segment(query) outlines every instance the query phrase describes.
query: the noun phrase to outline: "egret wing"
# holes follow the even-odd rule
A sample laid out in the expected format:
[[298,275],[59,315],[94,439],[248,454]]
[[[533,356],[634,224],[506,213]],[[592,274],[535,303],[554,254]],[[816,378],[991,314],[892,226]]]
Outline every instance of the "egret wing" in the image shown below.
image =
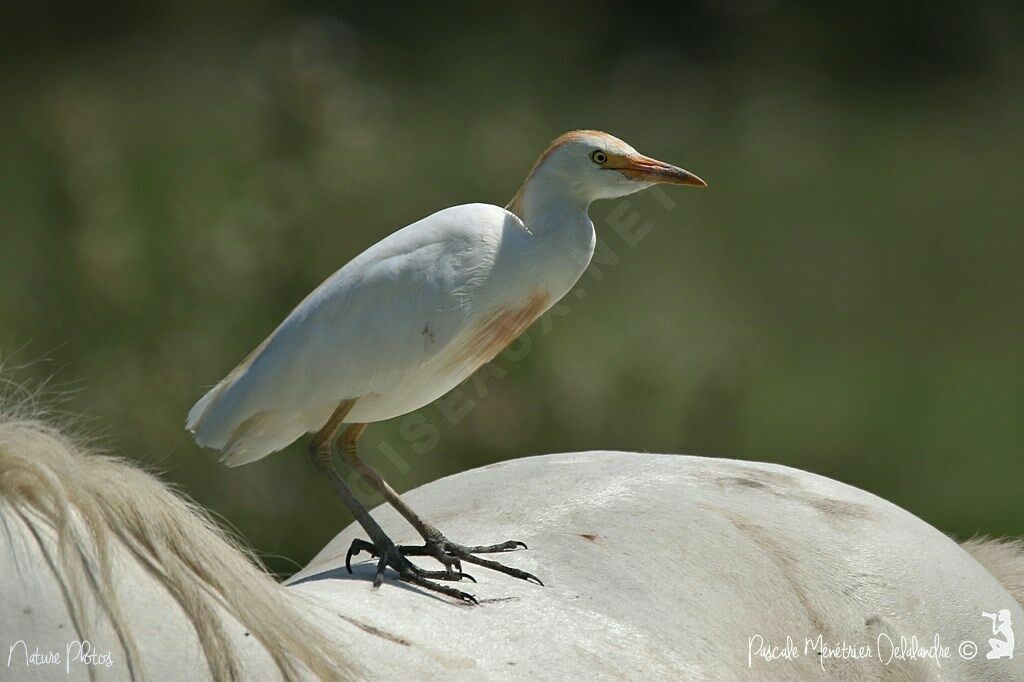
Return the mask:
[[503,225],[512,215],[495,206],[476,204],[446,209],[388,236],[332,275],[294,309],[276,330],[240,365],[193,407],[187,425],[200,444],[227,450],[238,450],[239,442],[259,431],[264,434],[262,448],[247,447],[247,462],[281,448],[313,428],[318,428],[341,400],[385,392],[400,384],[403,378],[444,349],[471,321],[472,307],[466,304],[475,286],[487,276]]

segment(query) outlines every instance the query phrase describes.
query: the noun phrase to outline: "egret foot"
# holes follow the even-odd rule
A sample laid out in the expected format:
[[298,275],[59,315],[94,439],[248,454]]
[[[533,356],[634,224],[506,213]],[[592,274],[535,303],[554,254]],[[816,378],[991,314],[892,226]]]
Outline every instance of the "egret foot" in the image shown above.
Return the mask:
[[412,546],[398,545],[397,550],[405,556],[431,556],[443,564],[449,572],[453,569],[461,572],[461,560],[543,586],[543,582],[534,575],[522,570],[507,566],[495,561],[475,556],[477,554],[500,553],[514,551],[518,549],[528,549],[527,545],[520,541],[510,540],[499,544],[480,546],[465,546],[450,541],[438,532],[431,532],[424,545]]
[[[360,436],[366,427],[366,423],[353,423],[348,426],[339,439],[340,450],[351,467],[412,525],[424,540],[425,544],[420,546],[398,546],[397,551],[404,556],[432,556],[445,566],[445,575],[456,575],[456,571],[461,572],[461,561],[474,564],[543,586],[542,581],[530,573],[476,556],[476,554],[496,553],[528,548],[524,542],[511,540],[493,545],[479,546],[465,546],[449,541],[432,525],[423,521],[382,477],[359,457],[357,443]],[[356,540],[349,549],[348,558],[371,546],[368,542]],[[369,527],[376,524],[371,518],[360,519],[361,526],[373,537]]]
[[464,578],[476,582],[472,576],[459,570],[453,570],[447,565],[445,571],[430,571],[421,569],[410,562],[394,544],[389,542],[381,548],[365,540],[355,539],[346,555],[346,568],[351,575],[351,558],[365,550],[372,556],[379,558],[373,588],[379,588],[383,581],[386,567],[390,567],[397,572],[400,580],[416,585],[425,589],[443,594],[468,604],[477,605],[478,601],[473,595],[432,581],[437,580],[458,581]]

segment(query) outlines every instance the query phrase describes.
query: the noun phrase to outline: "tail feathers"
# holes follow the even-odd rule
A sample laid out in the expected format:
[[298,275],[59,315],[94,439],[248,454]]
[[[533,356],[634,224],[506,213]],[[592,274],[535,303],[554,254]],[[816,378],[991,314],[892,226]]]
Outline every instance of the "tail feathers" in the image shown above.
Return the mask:
[[241,397],[236,387],[240,380],[244,378],[248,363],[243,363],[197,401],[189,412],[186,423],[186,429],[194,435],[198,445],[223,450],[241,423],[247,419],[248,415],[238,415],[245,409],[238,404]]
[[257,413],[240,424],[233,432],[225,444],[221,447],[222,453],[220,461],[230,467],[235,467],[250,463],[286,447],[308,431],[300,424],[299,415],[291,412],[264,411]]
[[189,411],[186,422],[186,430],[195,435],[203,418],[207,411],[225,387],[223,381],[215,387],[202,396],[193,406]]
[[1024,606],[1024,539],[996,539],[980,536],[961,543],[961,547],[965,550],[997,579],[1018,603]]
[[186,422],[186,429],[193,434],[197,443],[204,447],[221,449],[227,444],[239,422],[232,417],[230,406],[225,404],[225,395],[232,387],[239,377],[234,371],[208,392],[190,409]]
[[241,423],[252,415],[239,416],[235,413],[239,412],[237,403],[239,399],[236,390],[233,398],[227,395],[247,373],[250,367],[261,355],[273,337],[272,334],[255,349],[219,383],[209,391],[190,409],[186,422],[186,429],[193,434],[199,445],[216,449],[223,449],[231,439]]
[[318,421],[319,414],[312,415],[312,427],[308,423],[310,415],[301,412],[274,410],[261,410],[247,416],[237,416],[242,411],[233,406],[231,394],[225,395],[231,387],[235,378],[230,376],[200,399],[190,411],[186,426],[200,446],[221,450],[220,461],[230,467],[235,467],[250,463],[284,448],[327,419],[331,408],[327,406],[327,415]]

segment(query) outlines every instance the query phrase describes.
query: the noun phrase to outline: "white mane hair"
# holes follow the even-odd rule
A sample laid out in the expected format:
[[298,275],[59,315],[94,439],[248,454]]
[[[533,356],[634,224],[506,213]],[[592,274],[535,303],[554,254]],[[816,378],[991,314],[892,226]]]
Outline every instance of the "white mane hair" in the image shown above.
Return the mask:
[[1024,539],[1001,539],[984,536],[977,536],[961,543],[962,547],[993,575],[1014,598],[1018,603],[1024,606]]
[[[295,593],[277,584],[253,554],[213,522],[208,514],[153,475],[124,460],[87,451],[54,428],[29,414],[30,409],[7,406],[0,411],[0,534],[6,537],[0,550],[0,588],[6,611],[0,631],[9,641],[25,640],[29,650],[61,621],[65,612],[73,631],[62,632],[63,641],[72,638],[98,642],[97,631],[112,631],[119,646],[118,668],[133,679],[156,675],[147,662],[154,642],[171,635],[182,616],[194,632],[213,680],[240,680],[247,665],[236,653],[255,638],[285,680],[313,673],[323,679],[348,679],[354,671],[337,646],[304,616],[312,607]],[[139,627],[140,598],[151,620],[156,632]],[[56,581],[59,596],[46,603],[47,585]],[[149,581],[140,592],[138,573]],[[24,606],[12,595],[26,595]],[[138,641],[147,638],[145,649]]]

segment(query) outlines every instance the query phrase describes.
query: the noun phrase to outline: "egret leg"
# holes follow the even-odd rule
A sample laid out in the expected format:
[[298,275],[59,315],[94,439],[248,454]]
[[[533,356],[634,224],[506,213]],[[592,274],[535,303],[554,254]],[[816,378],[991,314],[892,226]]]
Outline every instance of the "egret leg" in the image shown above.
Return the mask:
[[[471,595],[451,587],[439,584],[432,580],[460,580],[465,577],[476,582],[472,577],[459,571],[426,571],[412,564],[400,551],[358,500],[335,467],[332,458],[332,442],[346,415],[350,410],[355,401],[345,401],[340,404],[324,427],[317,433],[308,446],[308,451],[315,466],[329,481],[333,488],[373,542],[360,541],[374,550],[373,554],[379,558],[373,586],[377,588],[382,584],[385,570],[389,566],[397,572],[400,579],[428,590],[440,593],[466,603],[477,604],[477,600]],[[351,569],[347,557],[346,564],[350,573]]]
[[[339,437],[339,448],[351,467],[382,495],[416,530],[424,540],[424,545],[411,546],[401,545],[396,548],[403,556],[432,556],[444,565],[447,573],[461,572],[461,560],[521,579],[543,585],[540,579],[525,571],[504,565],[498,562],[476,556],[476,554],[504,552],[527,548],[526,544],[520,541],[510,540],[492,545],[466,546],[448,540],[436,527],[425,521],[404,502],[399,495],[380,475],[377,471],[363,461],[358,454],[358,441],[367,424],[351,424]],[[346,565],[353,556],[364,550],[370,551],[369,543],[357,540],[351,546],[346,559]],[[371,555],[378,556],[371,551]]]

